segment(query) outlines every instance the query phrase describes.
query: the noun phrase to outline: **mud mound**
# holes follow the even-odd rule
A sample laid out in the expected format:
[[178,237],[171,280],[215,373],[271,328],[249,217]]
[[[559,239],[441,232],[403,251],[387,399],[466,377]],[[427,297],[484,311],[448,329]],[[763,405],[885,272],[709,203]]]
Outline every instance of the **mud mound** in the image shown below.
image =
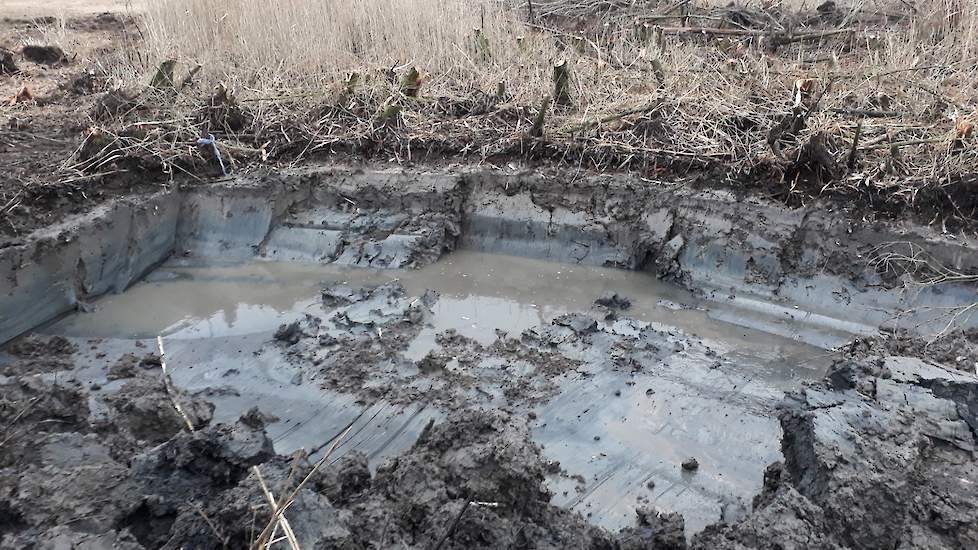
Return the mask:
[[694,538],[692,547],[699,550],[798,549],[830,550],[843,548],[831,540],[832,527],[826,520],[822,509],[804,497],[786,480],[783,465],[777,462],[765,471],[765,483],[764,492],[755,498],[753,514],[733,525],[717,524],[709,527]]
[[457,419],[426,430],[412,450],[380,467],[371,480],[362,457],[349,460],[336,471],[331,492],[351,512],[349,528],[355,547],[365,546],[371,541],[387,541],[380,546],[405,544],[412,548],[504,548],[532,545],[539,548],[611,548],[613,538],[607,533],[588,525],[580,516],[549,504],[550,495],[542,489],[546,466],[525,428],[513,426],[523,424],[502,413],[465,412]]
[[[273,455],[271,442],[261,428],[255,429],[240,422],[233,426],[219,425],[192,434],[184,432],[158,447],[134,459],[131,475],[141,482],[143,495],[136,508],[121,521],[146,548],[212,547],[221,545],[225,535],[215,541],[215,530],[205,522],[209,544],[199,545],[201,535],[193,527],[198,520],[188,521],[188,514],[201,519],[202,513],[213,521],[221,519],[224,514],[232,514],[243,529],[254,516],[253,509],[264,505],[257,499],[243,501],[250,506],[239,507],[240,498],[234,499],[225,494],[243,485],[249,479],[251,467],[269,460]],[[256,497],[261,497],[259,484],[254,480],[245,486]],[[245,546],[242,536],[237,538],[237,546]],[[225,530],[232,535],[237,531]]]
[[[352,454],[328,469],[315,473],[300,491],[287,516],[302,547],[339,548],[395,547],[425,548],[498,548],[531,541],[551,541],[537,547],[562,548],[571,543],[583,548],[612,548],[612,536],[586,524],[580,516],[549,505],[549,495],[541,489],[545,465],[536,449],[528,440],[526,430],[512,428],[512,419],[502,414],[468,413],[456,420],[430,429],[410,452],[379,467],[375,476],[371,476],[364,455]],[[177,514],[164,547],[213,546],[218,532],[234,541],[257,534],[270,519],[253,470],[232,486],[207,501],[205,513],[214,525],[208,525],[197,512],[186,506]],[[261,476],[275,495],[290,493],[311,468],[302,456],[292,458],[276,457],[260,465]],[[199,462],[200,452],[183,452],[184,458]],[[182,435],[166,446],[187,448],[173,444],[189,436]],[[158,464],[171,462],[164,452],[162,459]],[[185,493],[178,489],[173,496]],[[177,498],[166,500],[178,504]]]
[[[652,361],[670,354],[666,348],[676,348],[669,335],[632,320],[624,320],[616,327],[606,323],[607,309],[597,307],[587,313],[560,314],[550,325],[534,327],[512,335],[500,330],[492,343],[483,344],[452,329],[433,331],[433,308],[441,298],[431,290],[420,297],[410,297],[399,282],[357,289],[344,284],[327,287],[322,294],[323,311],[304,315],[305,319],[281,326],[262,353],[281,353],[308,377],[333,390],[358,394],[365,403],[383,399],[395,403],[427,403],[453,410],[467,409],[475,403],[488,403],[501,394],[514,406],[545,402],[556,393],[559,376],[586,367],[587,350],[600,341],[611,346],[616,369],[635,371],[652,368]],[[617,309],[628,300],[615,296]],[[633,332],[638,336],[628,337],[618,331]],[[419,338],[427,330],[429,342]],[[640,357],[625,358],[639,351]]]
[[0,500],[22,528],[21,539],[25,541],[49,528],[60,525],[70,525],[73,530],[90,533],[103,533],[128,512],[139,495],[137,484],[130,476],[126,465],[111,458],[108,448],[100,443],[98,436],[75,434],[58,434],[44,439],[36,462],[2,470],[0,484],[6,489]]
[[21,339],[7,347],[7,352],[16,359],[0,368],[0,374],[7,376],[16,376],[29,374],[48,373],[72,369],[73,367],[70,357],[78,351],[77,346],[61,336],[48,337],[36,336],[30,336]]
[[638,520],[637,526],[624,529],[619,536],[619,549],[624,550],[645,550],[650,548],[675,549],[683,549],[687,547],[685,538],[683,517],[677,513],[665,513],[646,507],[637,509]]
[[[273,346],[284,348],[290,360],[301,368],[314,367],[313,377],[332,389],[361,395],[364,400],[386,399],[395,402],[427,402],[454,409],[465,408],[477,399],[484,399],[478,388],[489,381],[514,402],[531,401],[553,393],[553,382],[547,378],[580,366],[581,362],[565,357],[552,348],[558,343],[571,341],[597,330],[595,321],[585,316],[569,316],[564,325],[554,327],[544,335],[529,332],[516,339],[503,334],[489,347],[449,329],[434,336],[436,346],[416,362],[404,356],[423,329],[431,327],[432,307],[438,300],[437,293],[429,292],[418,298],[408,296],[401,284],[394,282],[374,287],[356,288],[336,284],[323,290],[323,311],[282,327],[275,333]],[[515,376],[505,371],[510,365],[533,372],[533,376]]]
[[975,459],[978,400],[978,379],[910,357],[872,357],[859,360],[845,360],[834,365],[825,382],[804,389],[787,397],[782,415],[784,464],[767,469],[764,492],[756,498],[753,515],[736,525],[712,527],[694,540],[698,548],[973,548],[978,546],[978,512],[972,504],[978,495],[972,480],[978,478],[978,464]]
[[952,331],[933,341],[924,342],[914,337],[904,330],[899,330],[884,337],[870,338],[854,341],[847,351],[852,357],[865,357],[869,355],[889,354],[913,357],[934,361],[971,373],[978,373],[978,329]]
[[27,376],[0,383],[0,458],[0,467],[8,467],[22,462],[35,455],[34,444],[47,433],[67,432],[85,433],[90,432],[88,400],[78,384],[50,381],[34,376]]
[[67,61],[67,57],[64,51],[57,46],[51,45],[34,44],[24,45],[21,53],[25,59],[37,64],[48,65],[55,65]]
[[[271,443],[263,434],[240,424],[236,426],[217,426],[192,434],[183,433],[164,444],[131,458],[132,465],[112,459],[109,449],[94,435],[65,434],[50,438],[41,449],[38,463],[0,471],[0,478],[9,490],[0,495],[0,505],[14,520],[0,543],[1,548],[30,546],[31,541],[48,539],[66,541],[76,545],[86,542],[117,543],[123,548],[159,548],[171,538],[171,527],[183,509],[197,510],[196,499],[209,502],[227,488],[236,486],[244,476],[247,468],[271,457]],[[67,526],[59,530],[51,529],[54,525]]]
[[[541,488],[547,467],[522,424],[504,413],[466,412],[455,420],[428,428],[411,451],[380,466],[372,477],[365,456],[354,453],[312,476],[289,508],[288,519],[302,547],[331,548],[496,548],[519,547],[548,548],[618,548],[615,536],[589,524],[577,514],[550,504],[550,494]],[[199,511],[185,505],[176,513],[168,534],[145,542],[161,543],[164,548],[209,547],[224,541],[248,541],[268,523],[269,515],[259,489],[260,482],[252,469],[233,486],[203,501],[205,508]],[[681,517],[650,514],[651,518],[627,534],[632,548],[685,548]],[[262,477],[274,495],[289,494],[311,469],[303,456],[288,458],[279,456],[260,465]],[[179,508],[177,497],[163,500]],[[196,452],[185,455],[198,461]],[[186,493],[178,489],[173,496]]]
[[60,336],[46,337],[34,335],[29,336],[9,345],[7,349],[8,353],[20,358],[33,358],[51,356],[68,356],[77,352],[78,350],[77,346],[65,338]]
[[[288,510],[288,519],[302,548],[493,548],[516,547],[551,548],[685,548],[681,516],[644,512],[638,526],[624,533],[621,546],[614,535],[590,525],[577,514],[550,504],[550,494],[541,487],[548,468],[523,423],[505,413],[468,411],[443,424],[428,427],[412,450],[381,465],[372,477],[363,454],[353,454],[314,473],[305,455],[275,456],[256,412],[232,426],[219,424],[193,433],[183,432],[124,461],[114,459],[104,439],[97,434],[61,433],[49,435],[31,459],[0,470],[0,507],[5,519],[0,530],[0,548],[18,548],[41,544],[70,547],[169,548],[249,547],[270,519],[270,510],[261,487],[265,485],[278,498],[295,492],[295,500]],[[296,491],[308,474],[309,481]]]
[[[136,439],[158,444],[172,437],[185,428],[185,421],[175,409],[163,381],[161,371],[138,370],[118,391],[104,398],[113,413],[113,424],[121,430],[125,430]],[[201,399],[179,394],[180,405],[196,428],[207,425],[212,417],[213,405]]]

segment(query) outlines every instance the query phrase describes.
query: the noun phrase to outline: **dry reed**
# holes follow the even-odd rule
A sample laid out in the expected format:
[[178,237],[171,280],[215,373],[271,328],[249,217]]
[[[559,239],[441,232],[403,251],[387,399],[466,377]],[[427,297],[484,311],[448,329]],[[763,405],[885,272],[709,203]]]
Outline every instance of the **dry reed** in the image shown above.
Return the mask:
[[[781,179],[791,194],[802,171],[815,172],[822,191],[862,192],[865,188],[913,205],[919,191],[973,175],[978,164],[974,127],[978,122],[978,1],[864,2],[818,10],[813,2],[752,1],[735,7],[719,0],[679,3],[564,0],[535,1],[532,18],[526,3],[485,0],[271,0],[259,3],[242,0],[169,0],[152,4],[141,17],[144,40],[126,62],[115,66],[121,82],[146,82],[162,59],[177,60],[176,81],[193,71],[203,91],[184,90],[172,101],[186,114],[200,109],[202,92],[221,81],[251,114],[248,126],[228,129],[193,116],[125,140],[126,146],[156,151],[165,166],[187,155],[188,147],[159,148],[159,144],[183,144],[214,131],[230,156],[304,158],[320,152],[390,142],[394,157],[405,159],[424,149],[446,149],[481,159],[526,151],[528,134],[542,98],[554,94],[553,66],[564,59],[570,64],[572,106],[548,114],[543,148],[576,150],[578,162],[587,155],[628,166],[638,159],[676,159],[707,164],[720,161],[731,170]],[[406,101],[400,91],[406,73],[420,71],[418,97]],[[784,132],[778,126],[791,118],[794,108],[802,113],[803,127]],[[106,169],[107,162],[86,164],[86,171]]]

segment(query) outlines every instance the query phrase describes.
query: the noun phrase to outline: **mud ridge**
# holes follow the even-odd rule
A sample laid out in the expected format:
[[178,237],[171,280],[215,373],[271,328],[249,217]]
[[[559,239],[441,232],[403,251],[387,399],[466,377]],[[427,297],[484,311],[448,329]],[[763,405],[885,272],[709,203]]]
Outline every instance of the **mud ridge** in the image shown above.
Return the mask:
[[[53,386],[32,387],[31,376],[6,383],[4,406],[22,404],[28,395],[43,395],[43,401],[32,401],[32,413],[18,418],[26,428],[7,440],[2,450],[0,509],[5,512],[0,548],[19,548],[61,544],[121,548],[248,547],[271,517],[253,467],[257,467],[274,495],[289,494],[312,469],[308,456],[276,456],[263,428],[262,414],[254,409],[233,425],[217,424],[190,434],[161,419],[155,426],[156,436],[168,434],[158,446],[141,431],[100,422],[84,407],[71,404],[85,402],[82,391],[66,381],[64,398]],[[411,548],[496,548],[513,546],[615,548],[617,536],[587,524],[579,515],[553,505],[542,484],[545,473],[560,466],[544,461],[530,440],[525,422],[503,412],[467,411],[450,422],[429,426],[410,451],[369,471],[365,455],[354,453],[315,472],[299,491],[287,515],[302,548],[406,547]],[[619,535],[633,545],[661,540],[658,548],[685,548],[681,517],[648,512],[639,528]],[[103,399],[111,401],[139,401],[124,389]],[[118,421],[132,413],[118,408],[109,414]],[[169,404],[158,394],[152,399],[162,409]],[[59,429],[41,419],[62,418]]]
[[785,462],[774,464],[766,470],[764,491],[755,498],[753,514],[736,524],[712,526],[694,538],[693,546],[704,548],[970,548],[978,544],[977,513],[973,506],[978,465],[975,460],[975,408],[978,403],[978,379],[915,357],[874,356],[838,361],[824,381],[795,392],[786,399],[781,417]]

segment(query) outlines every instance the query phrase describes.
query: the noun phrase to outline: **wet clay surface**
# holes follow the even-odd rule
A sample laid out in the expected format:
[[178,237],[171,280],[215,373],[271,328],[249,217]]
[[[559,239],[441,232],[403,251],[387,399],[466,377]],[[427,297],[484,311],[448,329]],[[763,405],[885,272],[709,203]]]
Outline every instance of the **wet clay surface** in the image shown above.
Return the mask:
[[970,548],[978,544],[978,531],[975,527],[975,482],[978,471],[974,456],[978,379],[936,364],[933,360],[877,355],[858,359],[846,358],[833,366],[824,382],[807,386],[786,398],[781,416],[785,460],[766,469],[764,490],[754,500],[754,513],[736,524],[709,528],[693,541],[706,548]]
[[[426,422],[478,406],[510,410],[530,419],[531,434],[547,458],[565,466],[547,478],[557,504],[579,511],[600,526],[616,529],[632,524],[636,508],[650,504],[684,513],[691,532],[717,520],[725,507],[740,506],[760,487],[762,467],[778,457],[778,431],[775,407],[783,392],[803,379],[818,379],[829,360],[823,350],[711,319],[715,309],[726,306],[708,303],[645,274],[602,268],[564,265],[463,251],[417,271],[383,271],[274,263],[191,268],[184,259],[161,269],[125,294],[100,301],[91,313],[77,314],[45,330],[78,338],[94,365],[75,374],[101,385],[127,361],[134,361],[133,342],[163,333],[174,382],[214,403],[216,421],[231,421],[255,404],[277,418],[267,427],[279,453],[319,446],[324,429],[337,431],[360,414],[354,434],[337,449],[337,457],[353,452],[366,452],[373,466],[410,446]],[[681,471],[680,462],[695,454],[704,465],[694,476]]]
[[[975,539],[968,502],[973,501],[976,381],[965,357],[972,333],[955,334],[945,344],[928,346],[908,335],[860,339],[834,353],[740,325],[771,326],[736,308],[738,301],[712,302],[641,273],[548,263],[462,251],[413,272],[268,262],[216,265],[191,256],[175,258],[124,294],[105,298],[25,339],[17,339],[0,354],[2,427],[0,512],[6,515],[0,547],[24,547],[28,541],[125,547],[243,547],[258,537],[269,518],[255,465],[275,495],[288,494],[335,442],[321,467],[299,491],[287,515],[304,547],[538,548],[875,548],[880,547],[969,548]],[[154,336],[162,332],[174,395],[167,394]],[[794,335],[808,339],[817,326]]]
[[[242,417],[239,421],[178,433],[157,447],[113,433],[111,425],[93,424],[84,407],[64,411],[64,402],[51,399],[41,404],[47,416],[60,411],[62,426],[71,421],[74,432],[62,433],[29,417],[21,418],[32,425],[36,451],[20,458],[17,470],[7,467],[0,469],[4,490],[1,499],[5,520],[0,536],[0,547],[177,548],[249,547],[271,518],[260,486],[264,483],[274,495],[295,494],[287,515],[297,540],[303,548],[494,548],[530,545],[541,548],[614,548],[616,536],[586,523],[579,515],[552,505],[541,483],[551,464],[543,460],[521,421],[505,413],[465,412],[451,422],[428,428],[411,448],[370,472],[365,455],[355,453],[314,472],[305,455],[275,456],[256,411]],[[624,535],[636,544],[662,539],[670,547],[683,547],[682,517],[650,513],[643,528]],[[115,456],[121,442],[136,447],[123,457]],[[4,447],[3,459],[11,456],[11,447]],[[64,396],[64,400],[81,397],[77,393]]]
[[[161,419],[156,433],[168,435],[160,446],[140,438],[121,421],[129,414],[105,404],[123,392],[86,386],[59,374],[4,377],[0,405],[6,426],[0,450],[0,508],[6,518],[0,529],[0,548],[71,546],[109,548],[247,547],[270,519],[258,475],[274,495],[296,494],[287,516],[303,548],[490,548],[513,547],[554,548],[972,548],[978,539],[974,512],[976,378],[918,358],[868,355],[839,359],[823,382],[810,383],[785,398],[780,415],[784,459],[765,469],[763,487],[746,508],[727,507],[722,520],[687,540],[683,535],[683,517],[640,506],[631,526],[616,533],[600,529],[565,507],[555,506],[542,481],[565,466],[548,459],[533,442],[526,416],[500,411],[463,410],[425,425],[400,454],[371,467],[368,455],[353,451],[328,461],[297,490],[317,456],[278,454],[263,425],[270,417],[256,408],[229,422],[196,424],[194,433]],[[151,376],[151,362],[126,361],[131,369],[115,376]],[[158,377],[158,392],[146,400],[172,412]],[[322,446],[341,433],[357,433],[356,427],[323,432]],[[186,408],[200,399],[180,390],[175,396]],[[686,474],[699,475],[691,465]]]

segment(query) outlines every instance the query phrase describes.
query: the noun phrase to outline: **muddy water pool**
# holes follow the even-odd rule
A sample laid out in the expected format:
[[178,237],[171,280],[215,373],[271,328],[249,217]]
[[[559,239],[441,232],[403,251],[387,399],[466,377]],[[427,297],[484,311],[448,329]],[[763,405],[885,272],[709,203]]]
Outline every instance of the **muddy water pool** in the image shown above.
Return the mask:
[[[283,324],[324,312],[321,288],[339,283],[354,288],[399,281],[406,294],[400,307],[414,307],[427,290],[438,292],[422,325],[399,352],[395,368],[386,359],[382,368],[408,369],[442,347],[438,337],[451,329],[476,343],[479,375],[495,370],[471,387],[472,406],[505,407],[530,420],[534,438],[563,469],[548,479],[556,503],[576,509],[598,524],[615,529],[632,523],[635,507],[648,504],[685,514],[688,532],[694,532],[722,516],[731,517],[749,508],[749,498],[759,489],[764,466],[780,458],[776,404],[785,391],[823,376],[832,353],[797,340],[810,332],[799,328],[796,340],[751,328],[766,325],[728,304],[709,302],[647,274],[606,268],[564,265],[460,250],[420,270],[372,270],[297,263],[256,262],[221,265],[173,259],[124,293],[99,299],[88,312],[73,314],[45,328],[45,332],[79,339],[92,362],[75,374],[104,385],[104,364],[126,353],[152,350],[157,335],[163,335],[173,380],[181,389],[206,395],[215,405],[215,421],[230,421],[254,405],[277,419],[267,427],[279,453],[314,447],[353,424],[334,458],[353,451],[365,452],[374,463],[408,448],[429,419],[445,419],[451,412],[437,404],[390,398],[375,400],[332,389],[274,345],[272,334]],[[538,331],[573,313],[586,313],[600,322],[574,338],[551,341],[550,346],[576,365],[551,376],[554,391],[529,402],[509,402],[496,377],[522,376],[520,367],[502,373],[512,356],[494,356],[489,347],[504,333],[518,339],[525,331]],[[593,307],[596,297],[615,292],[632,302],[613,319]],[[680,462],[694,456],[701,466],[694,472],[681,469]],[[467,367],[455,360],[448,368],[462,371]],[[385,328],[378,324],[376,338],[383,341]]]
[[601,295],[616,293],[632,302],[623,316],[665,327],[679,328],[693,336],[722,340],[731,346],[731,352],[755,359],[762,374],[775,381],[781,377],[792,386],[797,378],[819,378],[822,373],[817,361],[807,361],[822,354],[815,348],[794,340],[735,324],[734,314],[749,324],[749,314],[728,306],[703,300],[676,286],[662,282],[646,273],[599,267],[558,264],[525,258],[465,251],[458,251],[427,267],[416,270],[381,270],[282,262],[255,262],[221,265],[171,261],[122,294],[103,297],[88,312],[68,317],[45,330],[66,336],[138,339],[162,335],[168,339],[209,338],[262,333],[279,326],[284,320],[319,305],[322,286],[331,283],[368,286],[399,280],[410,295],[419,296],[429,289],[440,293],[428,333],[452,329],[486,344],[496,339],[495,330],[515,333],[550,322],[554,317],[571,312],[589,310]]

